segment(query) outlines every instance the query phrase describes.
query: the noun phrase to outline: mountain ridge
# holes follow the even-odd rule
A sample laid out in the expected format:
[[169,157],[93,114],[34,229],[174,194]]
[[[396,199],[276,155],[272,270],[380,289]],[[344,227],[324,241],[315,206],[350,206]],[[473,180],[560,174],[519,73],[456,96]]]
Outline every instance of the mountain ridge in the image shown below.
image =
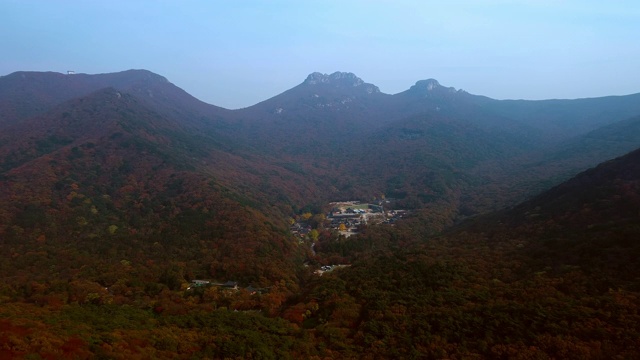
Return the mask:
[[[583,135],[590,127],[571,128],[570,124],[581,122],[585,113],[591,118],[591,127],[616,122],[625,114],[640,114],[640,102],[635,101],[640,94],[602,99],[574,101],[550,101],[556,110],[568,109],[566,118],[543,108],[548,102],[517,102],[495,100],[440,85],[436,79],[419,80],[408,90],[392,95],[366,90],[375,86],[348,72],[335,72],[331,74],[312,73],[300,84],[267,100],[243,109],[229,110],[204,103],[172,84],[165,78],[145,70],[130,70],[124,72],[94,76],[83,74],[68,75],[51,73],[15,73],[9,76],[15,82],[43,77],[1,101],[0,111],[11,115],[3,119],[6,128],[12,113],[27,105],[45,111],[64,99],[109,83],[118,91],[130,94],[163,117],[176,120],[182,127],[215,144],[217,154],[218,174],[233,182],[234,166],[222,163],[220,159],[240,159],[247,166],[273,167],[274,173],[291,173],[282,166],[297,171],[298,176],[311,177],[312,187],[327,194],[325,200],[335,197],[370,197],[387,191],[430,199],[431,195],[415,190],[440,170],[447,175],[445,194],[463,192],[461,207],[464,215],[488,209],[465,203],[478,201],[473,189],[485,189],[487,182],[510,182],[509,164],[527,153],[552,148],[563,141]],[[455,129],[456,136],[469,141],[455,141],[456,155],[450,147],[439,145],[437,134],[449,136],[446,129]],[[399,179],[385,170],[384,164],[401,164],[408,176]],[[526,182],[512,184],[506,193],[526,192],[532,186]],[[0,80],[0,93],[12,94],[11,85],[3,76]],[[361,181],[351,170],[366,165]],[[594,165],[595,161],[586,159],[575,170]],[[569,129],[569,133],[550,135],[558,127]],[[552,179],[564,170],[556,167],[547,178]],[[256,182],[259,177],[242,170],[242,174]],[[505,204],[500,196],[489,209]],[[28,115],[14,116],[13,123],[23,121]],[[450,161],[462,167],[451,173]],[[381,139],[394,139],[377,146],[371,146]],[[302,199],[303,195],[290,193],[287,198]],[[383,156],[378,161],[369,157],[373,152]],[[20,103],[27,93],[33,94],[26,103]],[[414,198],[407,201],[419,205],[425,202]],[[531,114],[552,114],[533,119]],[[185,139],[182,143],[194,143]]]
[[[445,89],[451,92],[468,93],[467,91],[441,85],[437,79],[431,78],[427,78],[418,80],[406,90],[402,90],[396,93],[383,93],[376,84],[367,83],[361,78],[352,72],[336,71],[330,74],[317,72],[310,72],[300,84],[318,84],[344,81],[343,83],[349,84],[354,87],[362,85],[370,86],[376,89],[371,92],[379,92],[386,95],[396,95],[413,89],[418,90],[422,89],[431,90],[439,88]],[[154,79],[158,81],[171,83],[166,77],[145,69],[130,69],[117,72],[89,74],[90,73],[78,73],[68,74],[52,71],[37,71],[21,70],[0,76],[0,81],[15,81],[16,76],[24,79],[40,74],[47,74],[51,76],[62,78],[76,77],[80,78],[87,77],[106,77],[116,74],[125,75],[138,73],[140,80],[144,79],[149,80]],[[629,93],[631,94],[568,98],[555,98],[535,100],[521,99],[502,99],[500,100],[481,95],[474,95],[482,98],[500,102],[526,102],[530,103],[541,102],[558,102],[576,100],[588,100],[604,98],[619,98],[637,94],[639,93]],[[0,95],[7,95],[2,92],[0,87]],[[246,106],[249,107],[258,103]]]
[[76,97],[82,96],[106,87],[112,87],[121,91],[134,92],[160,109],[169,111],[178,104],[192,109],[189,111],[212,116],[224,113],[226,109],[207,104],[190,95],[170,82],[165,77],[146,70],[127,70],[120,72],[91,75],[87,74],[66,74],[51,72],[15,72],[0,78],[0,111],[5,115],[0,121],[0,129],[15,122],[41,113],[58,104]]

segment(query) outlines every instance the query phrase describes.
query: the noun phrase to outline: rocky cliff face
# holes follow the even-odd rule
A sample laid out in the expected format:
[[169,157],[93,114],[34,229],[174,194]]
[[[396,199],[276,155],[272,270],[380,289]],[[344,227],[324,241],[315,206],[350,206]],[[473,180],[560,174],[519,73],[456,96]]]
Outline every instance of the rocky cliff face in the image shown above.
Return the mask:
[[366,83],[354,74],[349,72],[335,72],[331,74],[323,74],[318,72],[314,72],[309,75],[304,82],[304,84],[312,85],[327,84],[339,87],[351,86],[352,87],[358,87],[362,86],[368,93],[379,93],[380,91],[378,87],[372,84]]

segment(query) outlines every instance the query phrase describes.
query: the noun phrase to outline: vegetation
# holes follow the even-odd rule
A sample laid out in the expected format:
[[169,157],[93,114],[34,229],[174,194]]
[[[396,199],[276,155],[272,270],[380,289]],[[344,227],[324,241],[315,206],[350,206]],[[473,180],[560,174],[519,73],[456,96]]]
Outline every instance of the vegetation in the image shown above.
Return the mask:
[[[0,116],[0,358],[122,358],[308,359],[449,358],[592,359],[637,358],[640,345],[640,270],[639,266],[640,150],[598,166],[512,208],[489,214],[567,176],[566,170],[587,168],[592,154],[608,154],[599,139],[620,145],[606,150],[623,151],[632,142],[638,114],[636,97],[551,104],[565,117],[550,116],[530,127],[529,117],[544,113],[545,103],[501,102],[419,83],[406,92],[392,96],[376,92],[370,83],[352,87],[355,76],[341,76],[343,83],[304,84],[254,107],[233,112],[200,103],[155,74],[136,71],[100,77],[76,77],[65,85],[50,73],[39,83],[10,76],[0,79],[0,94],[6,94]],[[345,237],[325,226],[324,202],[339,198],[367,200],[383,198],[385,207],[411,208],[411,217],[392,224],[363,224],[356,235]],[[573,135],[579,140],[546,155],[538,153],[552,128],[570,130],[572,122],[596,108],[623,117],[607,124],[603,117],[589,117]],[[315,267],[338,264],[320,275],[314,274]]]

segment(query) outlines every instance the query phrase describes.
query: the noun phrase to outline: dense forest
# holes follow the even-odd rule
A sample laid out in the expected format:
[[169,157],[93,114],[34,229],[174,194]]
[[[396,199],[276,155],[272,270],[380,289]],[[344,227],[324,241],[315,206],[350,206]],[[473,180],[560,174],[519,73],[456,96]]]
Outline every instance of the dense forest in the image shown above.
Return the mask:
[[[590,99],[542,101],[499,101],[443,86],[433,79],[420,81],[403,93],[388,95],[350,73],[312,74],[298,86],[252,107],[233,111],[200,102],[159,75],[140,70],[100,75],[17,72],[0,78],[0,358],[87,359],[91,358],[314,359],[457,359],[634,358],[640,356],[640,246],[640,153],[638,139],[639,95]],[[340,200],[376,202],[386,211],[404,209],[410,215],[396,222],[362,224],[351,237],[330,227],[330,201]]]

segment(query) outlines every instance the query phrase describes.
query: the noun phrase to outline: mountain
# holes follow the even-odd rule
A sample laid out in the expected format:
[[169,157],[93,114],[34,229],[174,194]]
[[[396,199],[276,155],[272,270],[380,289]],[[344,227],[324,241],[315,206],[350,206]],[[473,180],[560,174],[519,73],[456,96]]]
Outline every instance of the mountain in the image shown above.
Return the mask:
[[0,77],[0,111],[3,115],[0,121],[0,129],[21,120],[40,114],[65,101],[88,94],[106,87],[112,87],[118,90],[135,94],[142,100],[159,109],[170,112],[180,108],[182,112],[192,115],[208,115],[224,113],[224,109],[201,102],[169,82],[166,78],[146,70],[129,70],[123,72],[93,75],[85,74],[78,74],[68,75],[51,72],[17,72]]
[[[166,285],[173,289],[186,276],[230,278],[254,282],[285,279],[295,276],[302,254],[288,236],[283,214],[263,198],[283,194],[269,192],[275,184],[285,188],[299,188],[297,175],[282,168],[238,157],[221,149],[212,135],[193,132],[190,127],[158,114],[135,96],[107,88],[61,104],[47,112],[14,125],[1,135],[0,161],[0,232],[3,248],[23,255],[38,248],[50,255],[39,266],[50,266],[61,274],[78,271],[83,279],[111,286],[123,277],[120,260],[158,262],[144,270],[148,277],[157,279],[177,263],[190,258],[189,274],[178,274]],[[17,261],[2,272],[15,274],[19,280],[31,263]],[[75,265],[57,262],[64,255]],[[255,254],[269,250],[269,258],[261,258]],[[78,270],[92,264],[91,274]],[[71,254],[61,255],[70,247],[75,249]],[[266,180],[270,186],[261,187]]]
[[[160,76],[144,70],[131,70],[119,73],[94,75],[18,72],[0,78],[3,118],[0,127],[8,127],[72,98],[106,87],[130,94],[150,109],[190,130],[203,140],[214,142],[219,152],[249,162],[242,168],[271,166],[297,175],[295,182],[309,188],[301,193],[298,186],[272,190],[296,206],[342,198],[369,198],[387,193],[403,198],[414,207],[426,205],[438,192],[454,194],[452,220],[460,214],[466,216],[512,204],[606,158],[622,154],[630,148],[611,146],[599,157],[589,157],[591,146],[586,144],[584,150],[570,150],[567,146],[578,144],[580,136],[592,136],[586,130],[598,131],[597,126],[611,126],[628,114],[640,114],[637,95],[591,99],[536,101],[499,101],[443,86],[434,79],[421,80],[405,92],[389,95],[351,73],[337,72],[330,74],[312,73],[300,85],[253,106],[233,111],[202,103]],[[216,177],[228,177],[228,185],[245,176],[264,187],[272,176],[262,174],[259,180],[247,170],[237,177],[235,171],[217,171]],[[309,191],[325,195],[309,201]],[[228,166],[219,161],[212,171]],[[581,159],[566,152],[583,155]]]
[[[548,187],[604,158],[557,162],[553,151],[585,135],[585,129],[622,120],[619,116],[640,113],[635,95],[593,99],[540,101],[498,101],[441,85],[436,79],[421,80],[404,92],[392,95],[381,93],[375,85],[367,83],[352,73],[338,72],[331,74],[312,73],[299,85],[279,95],[248,108],[231,111],[200,102],[162,77],[144,70],[129,70],[121,73],[94,75],[19,72],[0,78],[0,91],[3,95],[3,126],[19,123],[34,114],[51,108],[63,100],[107,86],[132,95],[151,110],[180,124],[205,142],[212,141],[218,150],[217,165],[207,167],[215,176],[268,202],[274,202],[257,193],[267,190],[294,207],[321,203],[341,198],[369,199],[387,193],[401,199],[404,207],[422,207],[436,200],[445,199],[449,224],[458,217],[471,215],[509,205]],[[275,174],[287,174],[288,182],[297,184],[282,188],[269,184],[284,177]],[[226,156],[241,160],[244,164],[229,165]],[[616,156],[623,152],[609,151],[606,156]],[[237,185],[250,179],[251,187]],[[265,168],[255,175],[253,168]]]
[[476,97],[472,100],[478,105],[494,113],[526,124],[543,132],[546,137],[559,140],[581,135],[600,127],[638,115],[640,111],[640,94],[633,94],[624,96],[613,96],[568,100],[541,100],[537,101],[517,100],[496,100],[484,97]]
[[[640,149],[559,183],[599,161],[638,147],[638,96],[532,102],[494,100],[443,86],[433,79],[422,80],[401,94],[385,94],[352,73],[310,74],[302,84],[252,107],[231,111],[200,102],[159,75],[140,70],[98,75],[19,72],[0,78],[0,322],[0,358],[338,358],[637,358],[640,332],[637,226]],[[327,201],[380,199],[385,194],[384,210],[411,209],[403,220],[381,224],[361,224],[357,235],[346,236],[332,230],[325,218]],[[487,211],[518,203],[499,212]]]
[[[394,95],[382,94],[375,85],[367,83],[353,74],[337,72],[332,74],[311,73],[301,84],[279,95],[253,106],[234,112],[234,138],[255,146],[256,150],[274,155],[296,163],[309,174],[329,174],[322,187],[334,198],[327,197],[325,201],[341,198],[369,198],[385,194],[403,199],[405,206],[419,207],[442,195],[459,197],[465,172],[480,162],[512,156],[538,148],[545,144],[535,129],[484,109],[473,101],[474,95],[441,85],[434,79],[419,81],[407,91]],[[459,201],[450,199],[446,202],[454,209],[451,216],[455,216]]]
[[475,195],[481,197],[487,197],[486,192],[510,194],[513,204],[570,178],[577,173],[606,160],[619,156],[637,148],[640,143],[640,122],[638,116],[612,123],[538,151],[525,153],[507,160],[486,162],[473,171],[474,175],[485,177],[485,181],[482,187],[474,189]]
[[536,132],[534,128],[525,122],[514,122],[512,118],[501,114],[497,112],[479,105],[485,98],[450,87],[443,86],[435,79],[419,80],[407,90],[394,95],[393,96],[397,104],[396,108],[408,116],[420,113],[432,113],[436,112],[443,116],[459,119],[464,119],[477,126],[489,129],[494,129],[498,128],[520,134],[528,133],[532,137]]
[[640,245],[636,240],[640,234],[640,229],[637,225],[638,212],[640,208],[640,198],[637,191],[640,187],[640,148],[624,156],[603,163],[594,168],[588,170],[515,208],[510,212],[511,222],[517,226],[531,228],[528,232],[538,240],[526,243],[525,247],[538,261],[555,270],[564,266],[577,266],[595,280],[592,286],[599,286],[603,289],[618,286],[630,287],[636,290],[640,289],[637,260],[640,255]]
[[452,224],[460,211],[474,205],[477,199],[466,196],[478,185],[478,177],[474,176],[475,169],[489,160],[502,161],[527,152],[528,147],[520,137],[501,129],[477,125],[473,121],[463,117],[447,116],[438,111],[432,111],[398,120],[384,126],[359,140],[352,141],[348,157],[337,157],[353,177],[352,184],[358,184],[361,189],[374,189],[388,197],[396,200],[395,206],[406,209],[422,209],[439,220],[431,225],[435,233]]
[[[376,86],[365,82],[352,73],[338,72],[328,75],[315,72],[309,75],[303,83],[274,97],[247,108],[237,111],[247,117],[258,117],[264,121],[275,121],[290,114],[297,114],[303,111],[320,111],[326,114],[342,112],[348,112],[358,114],[358,110],[366,110],[366,108],[375,104],[375,100],[385,97]],[[365,115],[360,115],[356,121],[361,120]]]
[[[436,113],[440,116],[471,122],[476,126],[487,128],[513,129],[513,133],[533,135],[533,128],[520,124],[514,124],[507,118],[485,110],[473,101],[474,96],[463,91],[445,87],[433,79],[419,81],[407,91],[392,95],[381,93],[375,85],[367,83],[352,73],[337,72],[330,74],[311,73],[303,83],[281,94],[253,106],[237,111],[237,115],[246,124],[244,130],[250,132],[253,137],[268,134],[264,140],[280,144],[290,144],[299,152],[304,148],[325,142],[341,148],[345,142],[350,142],[354,139],[353,134],[367,134],[398,121],[420,114],[429,114]],[[287,152],[288,147],[280,146],[279,150]],[[271,138],[275,133],[277,142]],[[308,137],[300,136],[308,133]]]
[[377,87],[364,81],[351,73],[336,72],[330,75],[317,73],[310,74],[304,82],[285,92],[248,108],[237,110],[234,115],[239,118],[242,125],[242,136],[249,141],[257,139],[262,149],[286,154],[312,156],[315,152],[325,156],[336,147],[342,149],[354,133],[377,126],[378,123],[384,121],[386,111],[379,111],[390,96],[381,93]]
[[592,165],[612,158],[628,152],[638,147],[640,143],[640,116],[635,116],[630,118],[612,123],[598,128],[578,137],[572,139],[550,151],[545,154],[545,164],[549,165],[552,163],[562,166],[569,171],[578,167],[583,167]]

